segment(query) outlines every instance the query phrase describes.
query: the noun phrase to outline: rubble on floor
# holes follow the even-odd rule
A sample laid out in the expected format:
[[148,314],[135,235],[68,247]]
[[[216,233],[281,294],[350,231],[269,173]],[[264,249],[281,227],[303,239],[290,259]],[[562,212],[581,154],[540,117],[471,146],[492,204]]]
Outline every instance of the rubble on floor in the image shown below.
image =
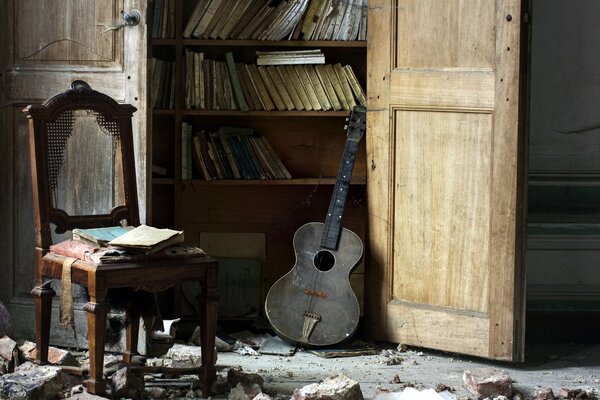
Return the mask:
[[[570,388],[538,388],[525,396],[521,395],[507,372],[493,368],[461,368],[457,380],[425,384],[417,377],[408,378],[412,369],[425,368],[436,357],[423,351],[409,350],[404,346],[376,345],[359,342],[336,347],[324,353],[294,348],[294,354],[288,354],[285,344],[277,345],[281,350],[267,356],[259,350],[270,339],[264,334],[252,336],[248,332],[220,340],[216,379],[211,390],[213,399],[242,400],[361,400],[365,398],[376,400],[455,400],[478,399],[511,400],[596,399],[597,390]],[[196,375],[171,376],[160,373],[143,373],[125,368],[119,355],[105,354],[104,363],[108,389],[107,397],[95,396],[87,393],[81,383],[83,378],[62,372],[59,365],[79,365],[83,368],[90,367],[87,353],[54,348],[51,359],[55,366],[39,366],[27,361],[35,358],[35,344],[31,342],[16,342],[7,336],[0,339],[0,361],[15,371],[0,371],[0,399],[15,399],[32,400],[52,398],[90,400],[107,398],[154,399],[202,399],[202,387]],[[158,357],[146,359],[146,365],[171,366],[200,366],[201,352],[191,339],[186,344],[174,343],[168,351]],[[452,369],[454,360],[449,357],[446,368]]]

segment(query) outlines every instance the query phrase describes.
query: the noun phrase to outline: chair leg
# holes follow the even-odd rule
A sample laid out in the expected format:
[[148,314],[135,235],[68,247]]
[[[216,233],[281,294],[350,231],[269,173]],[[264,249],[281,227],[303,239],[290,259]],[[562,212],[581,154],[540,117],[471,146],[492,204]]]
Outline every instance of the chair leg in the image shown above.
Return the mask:
[[88,329],[88,336],[90,365],[89,378],[86,382],[88,392],[97,395],[103,394],[106,390],[106,382],[103,375],[104,351],[106,336],[106,325],[108,306],[109,305],[103,302],[89,302],[83,307],[87,311]]
[[206,281],[200,282],[202,289],[202,294],[198,297],[201,328],[201,348],[202,366],[199,375],[200,380],[203,382],[203,397],[208,398],[210,394],[211,387],[216,378],[215,359],[215,341],[218,311],[218,299],[216,283],[216,278],[214,282],[207,283]]
[[54,290],[50,287],[50,282],[36,287],[31,292],[35,297],[35,321],[36,343],[36,362],[39,364],[48,364],[48,359],[49,340],[52,306],[52,299],[56,294]]
[[140,354],[137,350],[138,346],[139,326],[139,322],[140,314],[139,309],[135,306],[131,306],[127,312],[126,319],[126,349],[123,355],[123,361],[127,364],[131,364],[133,356]]

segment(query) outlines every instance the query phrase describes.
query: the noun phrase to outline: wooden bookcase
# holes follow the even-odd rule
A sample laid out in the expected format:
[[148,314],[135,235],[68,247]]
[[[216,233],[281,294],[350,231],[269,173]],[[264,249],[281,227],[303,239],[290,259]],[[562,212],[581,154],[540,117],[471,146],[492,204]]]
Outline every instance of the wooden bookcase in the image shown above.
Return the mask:
[[[167,177],[153,175],[150,217],[152,225],[160,227],[172,227],[185,230],[186,242],[205,248],[200,236],[216,232],[263,234],[265,239],[264,257],[260,280],[261,305],[270,286],[293,267],[295,259],[292,241],[295,231],[306,222],[324,221],[340,162],[346,137],[345,121],[348,111],[226,111],[186,109],[185,104],[185,49],[203,52],[207,57],[222,58],[225,52],[232,51],[236,61],[247,63],[255,62],[255,50],[322,49],[328,63],[351,65],[362,87],[366,89],[366,41],[269,41],[247,40],[204,40],[183,38],[182,33],[194,2],[176,2],[175,19],[175,37],[167,39],[150,38],[150,56],[175,62],[175,101],[173,109],[151,109],[151,136],[152,162],[167,168]],[[293,178],[285,180],[204,180],[194,171],[193,180],[181,180],[181,122],[191,123],[194,129],[214,130],[220,125],[248,127],[267,137]],[[365,140],[363,139],[355,164],[351,188],[344,213],[343,226],[351,230],[364,240],[366,229],[366,171]],[[351,282],[362,306],[363,302],[364,270],[362,262],[351,275]],[[245,242],[223,244],[231,249],[231,257],[236,257],[236,248],[244,248]]]

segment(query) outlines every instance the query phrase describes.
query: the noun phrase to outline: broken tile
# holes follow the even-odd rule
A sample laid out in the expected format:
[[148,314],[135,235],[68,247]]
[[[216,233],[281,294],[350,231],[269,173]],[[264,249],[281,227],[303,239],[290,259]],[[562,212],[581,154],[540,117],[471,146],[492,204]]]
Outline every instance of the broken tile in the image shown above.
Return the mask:
[[341,372],[340,374],[328,377],[320,383],[316,383],[305,386],[299,389],[294,390],[292,397],[293,400],[363,400],[363,395],[359,384]]
[[144,392],[144,380],[129,369],[125,367],[120,369],[112,375],[108,383],[108,387],[110,390],[112,397],[118,397],[141,398]]
[[[50,346],[48,350],[48,362],[53,365],[73,366],[80,367],[79,360],[69,352],[65,350]],[[36,345],[34,342],[26,341],[18,346],[21,360],[35,362],[37,354]]]
[[27,362],[16,368],[14,373],[4,375],[0,377],[0,399],[39,400],[53,399],[58,395],[59,391],[63,388],[65,373],[61,371],[60,367],[50,366],[40,366]]
[[512,382],[510,376],[504,371],[492,368],[478,368],[480,369],[465,370],[463,376],[463,381],[470,392],[474,395],[481,399],[489,397],[490,398],[501,396],[512,397]]

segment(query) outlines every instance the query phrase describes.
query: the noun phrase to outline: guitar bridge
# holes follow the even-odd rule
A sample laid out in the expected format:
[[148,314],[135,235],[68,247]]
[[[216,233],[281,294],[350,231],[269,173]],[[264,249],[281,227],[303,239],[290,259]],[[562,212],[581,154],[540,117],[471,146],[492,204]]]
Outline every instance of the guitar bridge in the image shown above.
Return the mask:
[[302,336],[300,340],[301,342],[308,343],[309,338],[313,331],[317,323],[317,322],[321,321],[321,316],[317,314],[305,311],[304,314],[304,320],[303,327]]

